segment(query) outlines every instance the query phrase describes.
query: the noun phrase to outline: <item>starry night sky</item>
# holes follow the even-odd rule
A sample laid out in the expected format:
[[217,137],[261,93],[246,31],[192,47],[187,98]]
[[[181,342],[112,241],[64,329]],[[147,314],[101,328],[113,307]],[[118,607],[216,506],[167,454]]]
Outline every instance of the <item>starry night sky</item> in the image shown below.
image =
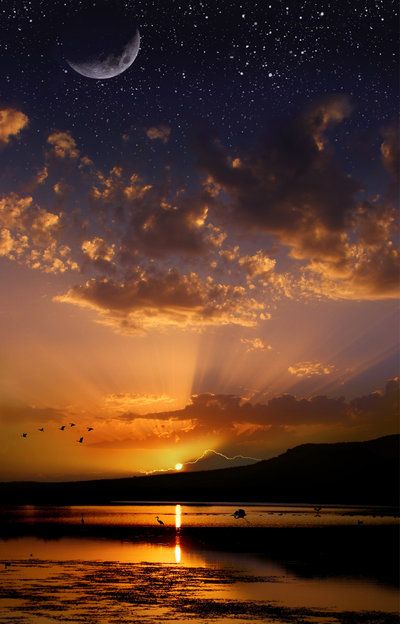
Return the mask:
[[[357,166],[363,142],[377,140],[377,129],[395,117],[398,87],[397,46],[397,3],[392,1],[320,2],[232,2],[219,6],[214,2],[115,2],[139,28],[142,40],[139,56],[129,71],[110,81],[93,81],[81,77],[65,64],[62,53],[63,28],[73,14],[78,12],[82,2],[21,2],[2,2],[0,71],[3,77],[2,98],[6,103],[19,103],[29,116],[38,136],[54,128],[68,128],[80,143],[105,166],[119,159],[140,162],[149,174],[170,159],[190,175],[187,164],[193,162],[191,147],[194,132],[205,127],[213,129],[229,148],[245,144],[283,116],[294,114],[312,100],[326,94],[346,93],[355,103],[355,113],[340,131],[339,139],[351,134],[354,140],[342,147],[343,156],[352,168]],[[161,156],[155,146],[138,137],[140,127],[165,123],[174,127],[173,137]],[[31,165],[38,144],[32,143],[20,158],[27,168]]]

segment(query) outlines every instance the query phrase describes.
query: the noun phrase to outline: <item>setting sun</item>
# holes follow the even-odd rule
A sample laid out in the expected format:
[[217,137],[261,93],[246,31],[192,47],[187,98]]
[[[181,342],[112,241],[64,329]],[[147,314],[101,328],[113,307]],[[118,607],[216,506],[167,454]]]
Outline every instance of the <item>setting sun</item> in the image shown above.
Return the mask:
[[183,464],[181,463],[177,463],[175,466],[175,470],[177,471],[181,471],[183,468]]

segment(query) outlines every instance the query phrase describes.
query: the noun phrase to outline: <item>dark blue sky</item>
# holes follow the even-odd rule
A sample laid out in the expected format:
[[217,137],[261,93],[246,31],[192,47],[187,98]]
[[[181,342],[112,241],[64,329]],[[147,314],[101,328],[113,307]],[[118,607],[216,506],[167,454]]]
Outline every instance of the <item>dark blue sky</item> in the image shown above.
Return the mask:
[[[38,138],[21,147],[20,162],[29,169],[45,133],[55,129],[69,129],[87,152],[105,167],[119,159],[141,165],[151,175],[165,165],[166,160],[179,165],[182,174],[193,175],[192,138],[197,131],[211,128],[230,149],[246,145],[282,116],[292,116],[313,100],[322,96],[343,93],[352,99],[355,109],[352,118],[341,128],[337,143],[350,168],[360,166],[360,154],[375,141],[379,128],[395,117],[398,86],[396,52],[397,35],[396,2],[359,1],[347,3],[306,1],[298,2],[265,1],[216,3],[212,2],[118,2],[111,0],[106,4],[125,13],[127,22],[138,25],[141,35],[141,50],[133,66],[116,79],[97,81],[81,77],[64,62],[62,44],[71,17],[78,17],[82,7],[97,3],[79,2],[3,1],[1,7],[0,38],[0,72],[2,76],[2,103],[24,109]],[[143,127],[162,123],[173,126],[172,138],[163,150],[147,141],[142,132]],[[110,31],[117,39],[118,22],[110,20]]]

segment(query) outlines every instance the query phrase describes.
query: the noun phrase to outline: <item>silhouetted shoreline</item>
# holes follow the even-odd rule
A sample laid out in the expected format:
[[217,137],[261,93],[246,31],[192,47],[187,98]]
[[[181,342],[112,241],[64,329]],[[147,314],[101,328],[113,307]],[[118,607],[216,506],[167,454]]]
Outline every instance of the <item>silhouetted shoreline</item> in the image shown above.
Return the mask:
[[0,499],[3,504],[78,505],[110,504],[114,501],[127,501],[131,500],[168,502],[195,501],[223,502],[234,501],[288,503],[370,505],[399,506],[399,459],[400,435],[392,435],[370,441],[329,444],[307,444],[296,447],[277,457],[246,466],[208,471],[158,475],[138,477],[70,482],[22,482],[0,483]]

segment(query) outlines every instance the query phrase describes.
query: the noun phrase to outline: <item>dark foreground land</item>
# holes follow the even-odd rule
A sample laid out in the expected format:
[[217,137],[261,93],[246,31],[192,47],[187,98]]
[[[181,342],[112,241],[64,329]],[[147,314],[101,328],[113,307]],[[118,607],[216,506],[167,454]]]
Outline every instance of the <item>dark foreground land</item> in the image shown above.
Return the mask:
[[[335,588],[339,591],[350,583],[365,584],[365,592],[376,585],[392,595],[398,585],[398,537],[396,527],[347,526],[303,529],[187,528],[179,532],[179,542],[183,552],[206,553],[213,552],[212,564],[180,565],[140,561],[136,563],[115,561],[71,560],[45,560],[27,556],[25,560],[11,560],[10,568],[0,571],[0,624],[29,624],[34,621],[103,624],[131,624],[160,622],[216,624],[263,622],[274,624],[396,624],[400,621],[391,599],[390,605],[380,604],[377,611],[362,607],[344,609],[335,595],[326,596],[327,606],[321,606],[320,593],[306,600],[302,593],[307,586]],[[67,535],[80,536],[82,543],[101,537],[118,542],[122,540],[137,540],[173,548],[178,536],[172,527],[167,531],[157,527],[131,535],[126,531],[120,534],[119,527],[95,527],[73,527],[59,526],[53,531],[47,531],[46,540],[60,540]],[[296,595],[296,599],[276,601],[275,586],[284,586],[284,596]],[[257,561],[252,571],[240,564],[246,560]],[[230,565],[215,565],[216,560],[222,560],[230,555]],[[252,588],[262,586],[263,593],[254,598]],[[21,527],[14,527],[14,534],[22,535]],[[267,575],[265,565],[267,561],[271,567]],[[36,532],[31,526],[25,532]]]
[[398,506],[399,496],[399,458],[400,436],[393,435],[370,441],[332,444],[307,444],[296,447],[277,457],[248,466],[200,472],[191,472],[119,479],[57,483],[20,482],[10,483],[0,483],[0,500],[5,504],[48,504],[52,505],[107,504],[117,501],[243,501],[297,502],[321,504],[357,504]]

